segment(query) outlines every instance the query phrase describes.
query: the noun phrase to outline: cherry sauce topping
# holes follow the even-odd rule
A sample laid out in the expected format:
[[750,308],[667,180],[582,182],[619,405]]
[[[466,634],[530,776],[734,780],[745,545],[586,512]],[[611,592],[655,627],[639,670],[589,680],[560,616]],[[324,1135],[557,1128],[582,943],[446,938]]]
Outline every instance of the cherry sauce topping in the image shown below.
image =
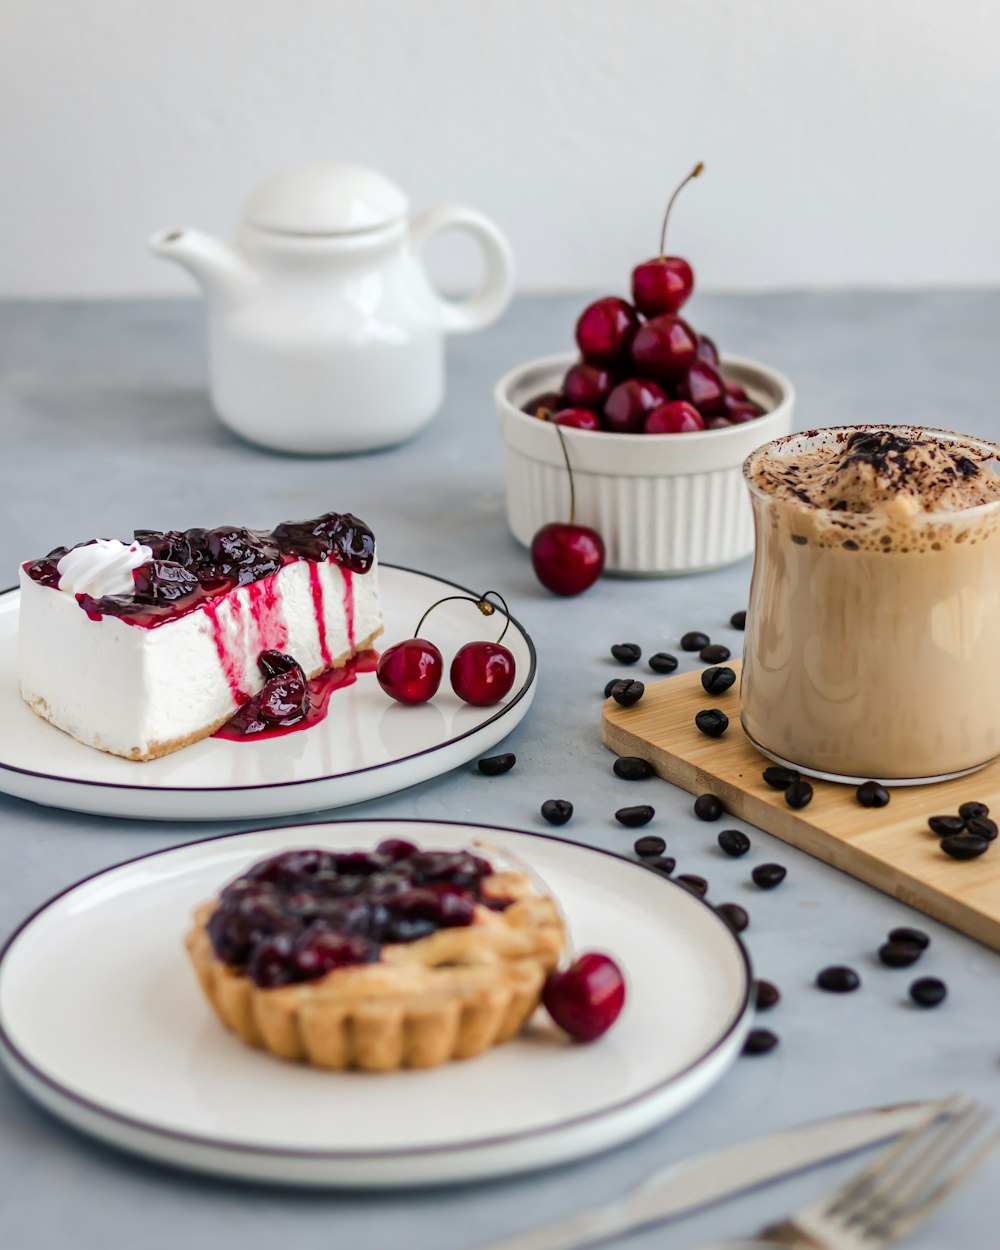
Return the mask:
[[[257,863],[223,889],[207,926],[214,950],[223,962],[246,973],[259,987],[272,988],[316,979],[337,968],[379,961],[383,944],[418,940],[442,928],[469,926],[474,920],[476,904],[483,903],[483,881],[494,872],[488,861],[470,852],[422,850],[400,838],[381,842],[375,851],[337,852],[314,848],[293,849]],[[510,904],[492,898],[487,905],[497,911]]]
[[[133,573],[134,593],[97,599],[85,594],[76,597],[91,619],[115,615],[130,624],[150,628],[228,594],[232,589],[261,581],[298,558],[316,563],[333,561],[349,574],[367,574],[375,559],[375,540],[370,529],[356,515],[329,513],[313,520],[281,523],[273,532],[225,525],[211,530],[196,528],[180,531],[135,530],[134,538],[151,549],[152,559]],[[44,557],[24,565],[26,575],[43,586],[59,589],[58,561],[69,549],[60,546]]]

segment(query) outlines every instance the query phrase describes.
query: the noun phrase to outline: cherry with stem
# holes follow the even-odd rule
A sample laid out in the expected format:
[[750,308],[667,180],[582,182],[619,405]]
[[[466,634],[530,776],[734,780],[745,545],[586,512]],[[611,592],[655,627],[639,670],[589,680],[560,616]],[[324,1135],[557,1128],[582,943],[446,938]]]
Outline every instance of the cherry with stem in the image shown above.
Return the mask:
[[569,480],[570,502],[568,523],[552,522],[542,527],[534,536],[531,546],[531,559],[536,576],[544,587],[556,594],[567,597],[578,595],[593,585],[603,570],[605,562],[605,547],[601,537],[596,530],[575,523],[576,500],[574,479],[563,428],[555,424],[555,432],[558,437]]

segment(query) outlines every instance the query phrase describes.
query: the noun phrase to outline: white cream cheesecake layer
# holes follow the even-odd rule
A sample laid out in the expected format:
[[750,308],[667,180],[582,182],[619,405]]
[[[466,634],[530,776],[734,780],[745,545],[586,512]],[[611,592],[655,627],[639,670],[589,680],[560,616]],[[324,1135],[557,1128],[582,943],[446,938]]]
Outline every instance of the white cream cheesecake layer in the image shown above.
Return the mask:
[[172,751],[215,730],[264,684],[256,661],[263,650],[276,649],[293,655],[309,677],[347,659],[382,629],[376,565],[366,574],[344,573],[336,563],[299,560],[264,579],[150,629],[108,615],[92,621],[73,596],[36,583],[21,570],[18,663],[20,693],[35,711],[85,744],[133,759],[151,758]]

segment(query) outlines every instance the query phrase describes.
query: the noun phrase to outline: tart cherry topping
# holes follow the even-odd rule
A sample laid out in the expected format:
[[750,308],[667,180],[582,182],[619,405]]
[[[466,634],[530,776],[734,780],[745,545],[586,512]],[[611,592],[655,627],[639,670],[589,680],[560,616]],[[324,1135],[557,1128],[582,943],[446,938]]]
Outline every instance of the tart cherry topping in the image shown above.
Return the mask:
[[485,897],[482,884],[493,872],[490,862],[468,851],[423,851],[401,838],[383,841],[375,851],[335,852],[314,848],[290,850],[253,865],[223,889],[208,923],[208,934],[219,960],[243,971],[261,988],[273,988],[316,979],[335,969],[380,960],[382,943],[412,941],[441,929],[473,924],[477,903],[500,911],[510,903]]
[[580,955],[567,969],[550,972],[543,990],[543,1003],[555,1022],[573,1039],[584,1042],[596,1040],[612,1026],[622,1010],[626,996],[625,981],[620,968],[612,958],[601,953],[591,952]]
[[600,577],[605,561],[605,548],[601,536],[592,528],[575,524],[575,485],[565,440],[561,427],[555,426],[569,478],[570,494],[569,523],[552,522],[542,527],[534,536],[531,546],[531,559],[536,576],[543,586],[554,593],[564,596],[574,596],[588,589]]
[[699,162],[673,192],[668,202],[662,223],[659,256],[635,266],[632,275],[632,290],[634,303],[641,313],[648,317],[677,312],[690,295],[694,285],[694,274],[690,265],[684,258],[665,255],[665,238],[671,209],[680,191],[703,171],[703,164]]

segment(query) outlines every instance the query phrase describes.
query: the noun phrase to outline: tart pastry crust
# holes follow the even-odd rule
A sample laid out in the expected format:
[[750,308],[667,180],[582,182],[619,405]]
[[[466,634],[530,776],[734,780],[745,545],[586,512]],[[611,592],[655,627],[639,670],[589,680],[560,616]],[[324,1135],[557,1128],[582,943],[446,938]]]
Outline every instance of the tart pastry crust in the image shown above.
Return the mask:
[[286,1059],[335,1070],[354,1068],[376,1072],[432,1067],[453,1059],[471,1058],[516,1036],[538,1006],[546,975],[557,965],[565,938],[562,920],[554,899],[534,892],[526,876],[515,872],[496,872],[483,882],[483,892],[493,898],[515,900],[501,912],[478,904],[472,925],[441,929],[414,942],[383,945],[379,962],[339,968],[316,980],[275,988],[259,988],[248,976],[217,958],[206,926],[218,900],[199,907],[185,944],[203,990],[220,1021],[247,1043]]

